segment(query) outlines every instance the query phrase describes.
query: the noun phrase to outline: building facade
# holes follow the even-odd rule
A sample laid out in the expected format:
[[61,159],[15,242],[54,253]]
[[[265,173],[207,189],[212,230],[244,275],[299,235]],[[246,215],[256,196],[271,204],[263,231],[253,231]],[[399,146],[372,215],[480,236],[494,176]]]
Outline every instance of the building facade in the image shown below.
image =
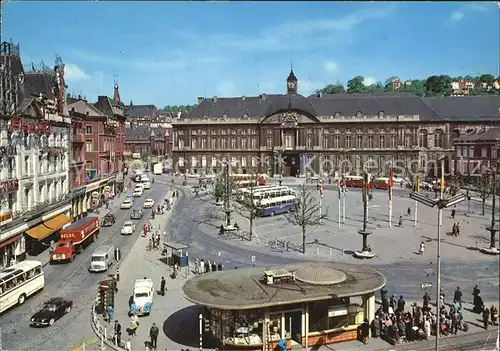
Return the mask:
[[500,127],[487,129],[481,128],[468,130],[467,133],[459,137],[454,140],[454,152],[453,156],[454,170],[465,176],[477,177],[484,176],[485,172],[492,170],[500,170]]
[[422,98],[410,93],[346,94],[301,96],[297,93],[298,81],[292,70],[286,81],[286,94],[262,94],[256,97],[224,98],[199,98],[197,107],[173,120],[173,131],[172,135],[174,167],[181,171],[214,173],[219,171],[223,162],[229,162],[232,167],[242,172],[258,169],[271,175],[303,176],[307,173],[331,174],[335,172],[352,173],[364,170],[386,171],[392,163],[397,173],[426,172],[435,169],[433,161],[448,157],[453,150],[453,140],[472,128],[500,125],[500,96],[449,97],[443,98]]
[[170,139],[170,133],[168,128],[157,127],[153,127],[146,125],[138,125],[134,123],[130,123],[130,126],[125,128],[125,157],[136,156],[143,156],[147,155],[151,156],[166,157],[170,156],[172,151],[172,145]]
[[74,218],[79,218],[86,215],[88,211],[100,205],[109,197],[115,195],[117,177],[123,170],[123,156],[124,124],[125,118],[118,104],[114,104],[111,99],[105,96],[98,96],[98,103],[92,104],[80,98],[67,106],[74,122],[72,145],[74,158],[72,163],[71,176],[73,188],[72,213]]
[[2,73],[2,86],[15,79],[18,83],[15,90],[17,95],[1,93],[1,105],[10,109],[3,109],[0,114],[0,143],[1,147],[0,194],[0,267],[8,266],[24,258],[27,253],[37,252],[43,240],[48,240],[70,221],[71,195],[69,190],[70,122],[65,100],[64,65],[60,59],[56,61],[54,71],[23,72],[18,48],[14,51],[11,43],[2,43],[1,54],[2,65],[9,68]]

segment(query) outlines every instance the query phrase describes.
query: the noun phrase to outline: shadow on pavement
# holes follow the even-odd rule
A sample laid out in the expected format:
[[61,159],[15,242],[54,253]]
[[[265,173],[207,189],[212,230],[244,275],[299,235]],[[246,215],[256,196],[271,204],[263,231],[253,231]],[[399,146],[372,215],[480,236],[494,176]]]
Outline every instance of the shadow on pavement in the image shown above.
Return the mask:
[[170,340],[178,344],[190,347],[197,348],[199,347],[199,314],[203,312],[203,307],[194,305],[195,306],[189,306],[178,311],[169,316],[165,321],[163,325],[163,332]]

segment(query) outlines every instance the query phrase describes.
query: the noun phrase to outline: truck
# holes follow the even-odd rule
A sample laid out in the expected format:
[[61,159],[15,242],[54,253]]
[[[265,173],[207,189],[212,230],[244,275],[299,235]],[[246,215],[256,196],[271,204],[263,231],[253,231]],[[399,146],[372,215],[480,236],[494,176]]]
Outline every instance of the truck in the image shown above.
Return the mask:
[[158,175],[159,175],[163,174],[163,164],[160,162],[159,162],[153,165],[153,174]]
[[98,217],[90,216],[81,219],[73,223],[60,231],[60,238],[57,242],[50,255],[50,263],[61,262],[71,262],[76,254],[80,252],[89,244],[98,238],[100,226]]

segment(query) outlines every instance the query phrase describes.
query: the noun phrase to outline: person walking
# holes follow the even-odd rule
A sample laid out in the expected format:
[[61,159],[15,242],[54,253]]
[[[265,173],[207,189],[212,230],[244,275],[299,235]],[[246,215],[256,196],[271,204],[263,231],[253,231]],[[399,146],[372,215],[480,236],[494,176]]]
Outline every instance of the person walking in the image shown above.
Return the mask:
[[483,311],[482,316],[484,328],[486,330],[488,330],[489,321],[490,315],[490,311],[487,307],[486,309],[483,305]]
[[149,336],[150,336],[151,346],[152,349],[156,350],[157,346],[157,339],[159,334],[159,330],[155,323],[153,323],[150,329]]
[[117,346],[120,346],[121,344],[121,326],[118,320],[115,320],[114,328],[115,338],[115,342]]
[[454,293],[454,303],[458,303],[461,309],[462,307],[462,292],[459,287],[458,286]]
[[165,296],[166,285],[166,281],[164,277],[162,277],[161,280],[160,287],[160,291],[162,296]]
[[425,244],[423,240],[420,244],[419,249],[419,254],[422,255],[423,255],[423,254],[425,250]]
[[365,319],[361,326],[361,333],[362,341],[365,345],[368,343],[369,331],[370,328],[369,323],[367,319]]

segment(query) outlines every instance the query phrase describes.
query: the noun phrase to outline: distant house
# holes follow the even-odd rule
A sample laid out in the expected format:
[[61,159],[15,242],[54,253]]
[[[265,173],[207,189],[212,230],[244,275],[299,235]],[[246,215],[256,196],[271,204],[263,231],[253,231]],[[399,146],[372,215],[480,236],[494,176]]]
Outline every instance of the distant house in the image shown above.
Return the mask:
[[156,121],[158,117],[158,108],[154,105],[135,105],[131,102],[129,106],[126,107],[129,122],[134,122],[137,124],[147,124]]
[[489,128],[471,129],[465,134],[453,140],[455,150],[453,158],[455,170],[463,174],[471,176],[482,176],[485,171],[499,167],[500,163],[500,127]]
[[451,84],[452,91],[452,95],[458,96],[465,95],[469,95],[469,92],[475,88],[475,84],[473,81],[469,80],[462,79],[457,81],[453,81]]
[[396,90],[400,89],[400,88],[402,84],[399,78],[394,78],[392,79],[391,80],[392,89],[394,90]]

